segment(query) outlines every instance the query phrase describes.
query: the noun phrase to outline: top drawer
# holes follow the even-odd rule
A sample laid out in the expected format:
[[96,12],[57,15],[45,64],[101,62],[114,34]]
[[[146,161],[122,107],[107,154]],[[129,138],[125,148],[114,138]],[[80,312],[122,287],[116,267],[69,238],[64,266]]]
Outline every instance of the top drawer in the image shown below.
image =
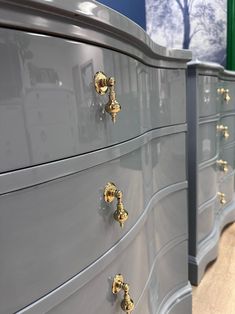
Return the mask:
[[222,112],[231,111],[235,111],[235,81],[221,81],[219,87],[221,92],[220,96],[221,110]]
[[218,78],[214,76],[208,76],[200,75],[198,81],[198,89],[199,109],[199,115],[200,117],[212,115],[216,114],[220,112],[220,99],[217,92],[218,84]]
[[[146,66],[135,59],[114,51],[70,40],[12,30],[2,29],[0,33],[2,39],[0,63],[1,67],[0,92],[0,145],[1,155],[0,172],[3,172],[48,162],[92,151],[131,139],[151,129],[185,122],[185,70],[173,69],[163,69]],[[118,114],[116,123],[112,124],[111,117],[104,110],[105,105],[108,101],[108,95],[101,96],[96,93],[93,80],[96,71],[104,71],[108,77],[113,76],[116,81],[115,88],[117,101],[121,104],[122,110]]]

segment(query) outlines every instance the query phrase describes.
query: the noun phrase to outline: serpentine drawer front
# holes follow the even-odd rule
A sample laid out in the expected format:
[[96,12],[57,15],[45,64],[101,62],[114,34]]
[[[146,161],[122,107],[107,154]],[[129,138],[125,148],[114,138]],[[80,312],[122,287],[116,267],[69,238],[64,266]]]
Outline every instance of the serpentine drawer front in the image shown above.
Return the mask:
[[217,192],[217,165],[215,160],[213,163],[206,167],[198,170],[198,205],[201,206],[201,205],[215,196]]
[[235,133],[235,103],[234,92],[235,76],[233,72],[225,71],[222,66],[212,63],[190,62],[188,68],[188,118],[189,124],[188,145],[189,149],[188,154],[189,188],[189,278],[192,284],[199,284],[208,263],[217,257],[220,232],[226,224],[235,220],[234,185],[234,173],[235,165],[234,161]]
[[[28,303],[55,288],[82,270],[112,247],[136,222],[143,213],[153,195],[158,191],[162,191],[170,184],[180,184],[186,177],[184,163],[184,153],[185,138],[183,132],[155,139],[130,153],[95,167],[36,186],[6,194],[0,196],[2,231],[7,237],[1,237],[0,244],[2,251],[0,258],[0,263],[5,265],[4,275],[8,282],[8,289],[0,284],[1,293],[0,302],[3,306],[8,294],[12,300],[19,301],[22,307],[28,304],[21,304],[22,300],[26,299]],[[171,226],[167,227],[171,220],[163,218],[169,213],[174,211],[174,206],[177,211],[174,215],[174,226],[179,234],[183,227],[186,234],[186,195],[183,193],[183,197],[165,200],[166,205],[158,206],[156,215],[161,217],[156,219],[156,232],[160,232],[159,242],[168,242]],[[123,193],[122,202],[129,215],[122,230],[113,217],[117,206],[115,201],[109,204],[104,201],[103,196],[105,185],[112,180]],[[120,150],[129,149],[130,145],[123,144]],[[26,283],[24,293],[21,292],[22,282]],[[111,149],[107,149],[106,155],[111,154]],[[179,215],[179,227],[177,227],[177,215]],[[153,177],[149,173],[150,168],[153,172]],[[177,163],[177,170],[175,170],[175,159]],[[156,158],[151,161],[151,155]],[[162,218],[160,212],[165,212]],[[22,299],[17,300],[20,294]],[[13,307],[14,301],[10,301]]]
[[223,145],[220,150],[220,155],[222,160],[226,161],[228,166],[228,172],[235,170],[235,146],[233,142],[232,144],[228,145]]
[[222,134],[220,134],[221,144],[222,145],[230,143],[235,141],[235,111],[233,115],[229,115],[223,116],[220,120],[220,124],[226,127],[227,127],[228,133],[229,133],[229,137],[227,139],[224,135],[224,133]]
[[218,153],[218,137],[219,137],[217,133],[218,117],[214,118],[211,122],[211,120],[201,121],[199,125],[198,138],[198,155],[199,163],[201,163],[209,160],[213,158],[215,158]]
[[215,92],[215,88],[218,88],[219,84],[218,83],[218,77],[210,74],[210,76],[204,73],[203,74],[199,72],[198,75],[198,85],[197,94],[199,106],[199,117],[213,116],[214,115],[219,113],[220,111],[220,99],[219,95]]
[[235,108],[235,96],[234,85],[235,81],[234,72],[225,70],[221,73],[219,87],[218,91],[220,92],[221,112],[222,113],[230,112],[234,112]]
[[[121,292],[116,295],[112,294],[112,285],[115,275],[122,274],[129,287],[129,293],[134,303],[135,307],[134,313],[147,313],[167,313],[161,309],[167,305],[170,309],[173,304],[166,304],[166,300],[175,294],[177,289],[186,292],[190,289],[187,283],[187,240],[187,217],[186,190],[183,188],[185,184],[180,184],[177,186],[173,186],[163,193],[159,193],[152,199],[142,217],[138,220],[136,225],[120,241],[103,256],[77,276],[76,276],[42,299],[38,300],[36,304],[24,309],[19,313],[35,313],[33,311],[47,313],[69,313],[73,314],[85,311],[90,314],[101,313],[122,313],[121,306],[121,302],[123,299],[123,293]],[[176,223],[172,231],[168,217],[174,215]],[[176,207],[183,202],[183,207]],[[180,213],[175,209],[180,209]],[[185,217],[183,222],[181,217]],[[96,296],[91,300],[91,296]]]
[[[0,167],[1,172],[44,163],[51,161],[84,153],[115,144],[135,137],[151,129],[167,125],[185,123],[186,119],[185,98],[185,70],[173,69],[159,69],[146,66],[135,59],[114,51],[70,40],[11,30],[1,29],[0,36],[5,39],[0,45],[6,55],[4,62],[18,70],[22,64],[21,72],[10,75],[6,64],[1,73],[1,79],[4,83],[0,109],[0,130],[3,138],[0,143],[2,157]],[[105,105],[108,101],[108,96],[101,96],[95,91],[94,76],[97,71],[103,71],[115,78],[115,97],[121,105],[121,111],[117,114],[116,123],[112,124],[111,117],[105,111]],[[27,43],[27,52],[30,56],[30,60],[21,63],[20,46],[22,42]],[[4,86],[10,86],[14,75],[16,86],[14,90]]]
[[[146,314],[191,314],[191,289],[187,276],[187,257],[188,238],[186,145],[187,134],[186,111],[186,62],[191,59],[191,51],[171,50],[153,43],[143,30],[125,17],[92,0],[87,1],[77,0],[33,0],[21,2],[17,0],[6,0],[1,3],[0,18],[0,65],[1,69],[0,90],[0,231],[0,265],[2,272],[0,279],[0,314],[22,313],[101,314],[133,313]],[[214,137],[217,115],[216,111],[209,126],[201,126],[201,137],[205,140],[201,152],[201,159],[211,161],[210,168],[214,172],[218,136]]]

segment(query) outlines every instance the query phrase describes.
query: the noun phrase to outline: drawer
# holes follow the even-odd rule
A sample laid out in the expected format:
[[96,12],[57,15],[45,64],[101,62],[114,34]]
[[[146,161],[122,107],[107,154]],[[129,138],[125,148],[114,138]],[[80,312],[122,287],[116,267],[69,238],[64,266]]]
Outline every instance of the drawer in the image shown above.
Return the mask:
[[227,162],[228,171],[227,172],[229,173],[234,170],[235,170],[235,145],[233,144],[230,145],[222,146],[220,152],[220,159]]
[[217,166],[215,161],[214,163],[204,168],[198,170],[198,206],[202,205],[205,202],[211,199],[216,195],[217,191]]
[[219,193],[223,193],[224,195],[223,194],[225,202],[225,203],[220,204],[222,208],[225,204],[226,205],[232,201],[234,194],[234,172],[231,173],[222,179],[219,183]]
[[[6,65],[11,64],[12,73],[1,72],[3,85],[0,85],[0,115],[1,119],[0,128],[1,135],[0,142],[1,158],[0,172],[3,172],[45,163],[93,151],[134,138],[148,130],[164,126],[185,123],[186,119],[185,90],[185,70],[156,68],[146,66],[135,59],[115,51],[78,42],[49,36],[45,36],[13,30],[1,29],[0,34],[7,40],[1,43],[1,49],[7,52],[4,56]],[[94,85],[94,74],[98,71],[103,71],[109,76],[114,76],[116,81],[115,88],[117,101],[122,105],[122,111],[118,113],[116,123],[112,122],[109,114],[104,112],[105,105],[108,101],[108,95],[101,96],[96,93]],[[21,53],[18,48],[22,42],[26,42],[30,60],[21,63]],[[15,38],[15,43],[9,46],[7,38]],[[13,79],[17,88],[13,90],[11,86]]]
[[[0,302],[2,308],[6,308],[5,301],[11,299],[11,306],[3,314],[13,312],[39,298],[81,271],[113,246],[136,222],[139,217],[148,206],[153,193],[158,192],[152,187],[160,189],[164,192],[167,185],[185,181],[185,168],[181,169],[181,178],[175,170],[175,161],[174,152],[179,152],[184,159],[184,153],[180,144],[186,136],[182,133],[163,137],[161,143],[160,139],[156,139],[149,143],[132,152],[104,164],[65,177],[32,187],[5,194],[0,196],[0,213],[1,229],[0,246],[2,250],[0,257],[0,265],[4,270],[0,284],[1,293]],[[186,204],[186,194],[180,196],[175,196],[174,201],[170,197],[162,203],[157,205],[157,217],[166,223],[158,226],[157,241],[160,248],[175,231],[186,230],[187,223]],[[105,186],[108,181],[114,181],[123,192],[123,203],[129,214],[129,218],[122,229],[114,219],[113,214],[116,208],[116,201],[110,204],[106,204],[103,199],[103,191]],[[155,169],[152,175],[163,179],[157,183],[153,183],[153,177],[148,173],[152,167],[151,158],[153,154],[151,150],[155,148],[155,141],[160,142],[159,158],[155,159]],[[175,228],[166,227],[171,221],[172,214],[170,210],[178,210],[179,219],[175,218]],[[172,163],[167,166],[163,163],[166,152],[169,157],[172,153]],[[184,215],[180,214],[183,209]],[[170,150],[166,151],[167,146]]]
[[[82,312],[92,314],[99,313],[110,314],[123,313],[120,306],[121,301],[123,297],[123,291],[116,295],[112,295],[112,282],[115,275],[121,273],[130,286],[129,293],[135,304],[135,308],[134,312],[139,314],[146,313],[158,313],[169,295],[174,291],[188,285],[187,284],[188,277],[187,272],[187,240],[176,243],[176,245],[170,247],[153,259],[149,255],[148,241],[151,242],[151,237],[146,234],[147,230],[141,230],[134,240],[113,262],[102,268],[99,274],[93,277],[91,281],[79,288],[79,277],[64,285],[51,295],[48,296],[38,304],[31,306],[29,310],[25,309],[19,313],[25,314],[43,311],[43,313],[54,314],[62,314],[66,313],[75,314]],[[78,283],[76,288],[76,280]]]
[[226,126],[229,134],[229,137],[227,138],[226,139],[223,132],[219,132],[220,134],[221,145],[224,145],[235,141],[235,115],[229,115],[231,116],[226,116],[222,117],[219,123],[219,124],[224,126],[225,128]]
[[[166,137],[155,139],[152,143],[151,158],[152,156],[152,166],[150,175],[153,181],[153,191],[156,191],[163,187],[171,184],[174,182],[178,182],[182,181],[186,179],[186,161],[185,134],[180,134],[170,135]],[[172,165],[170,172],[169,170],[169,165]],[[171,152],[169,155],[169,151]]]
[[204,122],[199,124],[198,139],[198,157],[199,163],[206,161],[213,158],[214,157],[218,154],[218,143],[217,126],[218,122],[216,121],[212,121],[214,122]]
[[[187,273],[188,266],[187,262],[188,258],[187,253],[187,241],[183,241],[183,242],[171,248],[162,256],[156,261],[156,266],[153,270],[148,284],[142,297],[139,301],[134,313],[143,314],[151,314],[155,313],[160,314],[164,314],[167,312],[162,311],[168,300],[171,295],[182,287],[186,287],[188,282],[188,271]],[[183,307],[183,313],[190,313],[185,311],[189,307]],[[173,304],[168,304],[169,307]],[[180,302],[179,298],[176,300]],[[175,313],[173,310],[171,313]]]
[[198,93],[199,115],[201,117],[208,116],[216,114],[220,112],[220,98],[218,94],[217,95],[218,82],[218,78],[214,76],[206,76],[200,75],[198,78]]
[[213,198],[212,200],[208,201],[205,205],[201,206],[198,211],[197,233],[198,235],[197,242],[199,243],[204,240],[207,236],[209,236],[212,231],[214,227],[215,221],[216,212],[217,198],[217,193]]
[[228,88],[228,92],[227,94],[230,98],[229,101],[227,101],[225,100],[226,94],[223,94],[220,95],[221,109],[222,112],[233,111],[235,110],[235,92],[234,88],[235,84],[235,81],[221,81],[219,85],[220,88],[224,88],[226,91]]

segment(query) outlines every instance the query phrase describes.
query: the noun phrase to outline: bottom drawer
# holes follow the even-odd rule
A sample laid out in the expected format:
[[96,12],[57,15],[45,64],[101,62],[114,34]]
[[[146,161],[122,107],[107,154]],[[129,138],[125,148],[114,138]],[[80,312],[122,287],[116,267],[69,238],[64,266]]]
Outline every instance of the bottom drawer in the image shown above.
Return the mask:
[[[113,277],[117,274],[122,274],[125,280],[130,286],[130,294],[136,305],[135,313],[155,313],[151,307],[159,308],[164,298],[177,288],[187,283],[187,220],[186,189],[181,189],[185,185],[181,184],[178,188],[175,185],[174,191],[169,188],[170,194],[160,196],[160,192],[156,194],[148,208],[148,209],[133,228],[105,254],[82,272],[51,293],[46,296],[33,305],[17,313],[32,314],[40,314],[44,313],[53,314],[76,314],[81,313],[92,314],[103,313],[101,314],[123,313],[120,304],[123,297],[123,291],[116,295],[112,294],[112,283]],[[140,309],[143,304],[146,304],[146,310]],[[149,304],[151,298],[153,305]]]
[[226,146],[222,146],[221,148],[220,155],[220,159],[227,161],[228,165],[228,170],[230,171],[235,170],[235,147],[233,143],[232,145]]
[[130,295],[136,303],[134,313],[137,314],[150,314],[161,313],[161,309],[167,300],[175,290],[187,285],[188,277],[187,266],[187,240],[168,249],[165,253],[156,259],[148,284],[142,297],[138,300],[141,288],[143,289],[146,284],[146,271],[149,270],[148,259],[144,252],[144,242],[140,247],[137,239],[135,247],[136,254],[131,248],[129,252],[125,252],[112,267],[106,269],[91,282],[48,312],[48,314],[62,314],[67,313],[71,314],[84,313],[95,314],[99,313],[106,314],[123,314],[120,304],[123,297],[122,291],[119,295],[112,295],[111,290],[112,276],[121,272],[126,280],[130,285]]
[[199,206],[213,198],[217,191],[217,169],[216,162],[212,162],[214,163],[209,165],[204,168],[198,170],[198,204]]
[[234,172],[232,172],[232,173],[223,178],[219,184],[219,193],[223,193],[224,194],[224,198],[225,202],[223,205],[222,201],[220,205],[221,208],[225,206],[232,201],[234,192]]
[[217,199],[217,194],[212,200],[208,202],[199,209],[198,218],[197,230],[198,238],[197,240],[198,242],[199,243],[209,235],[212,231],[214,226],[215,220],[216,209]]
[[[143,295],[139,301],[137,305],[134,314],[154,314],[159,313],[164,314],[167,312],[165,306],[168,302],[170,310],[171,305],[177,300],[172,299],[172,295],[177,295],[177,299],[180,297],[176,292],[186,286],[188,282],[188,261],[187,248],[188,242],[184,241],[172,247],[171,247],[157,258],[155,266],[152,272],[147,286]],[[190,314],[185,309],[184,313]],[[171,302],[168,301],[171,297]]]

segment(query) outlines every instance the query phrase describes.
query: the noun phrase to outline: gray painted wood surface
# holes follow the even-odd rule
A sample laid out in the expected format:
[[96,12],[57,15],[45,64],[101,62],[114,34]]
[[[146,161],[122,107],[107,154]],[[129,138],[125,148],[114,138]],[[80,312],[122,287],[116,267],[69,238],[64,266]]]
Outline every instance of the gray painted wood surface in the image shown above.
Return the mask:
[[[187,261],[188,232],[187,213],[186,140],[186,62],[192,57],[190,52],[168,49],[154,44],[144,32],[131,21],[94,1],[90,1],[89,11],[84,8],[84,1],[21,1],[6,0],[1,2],[0,23],[1,48],[0,53],[1,74],[0,87],[0,219],[1,229],[0,245],[1,249],[0,262],[0,314],[19,313],[70,313],[100,314],[121,313],[120,303],[121,297],[112,295],[111,288],[112,277],[121,272],[131,287],[130,293],[136,304],[135,313],[162,314],[191,313],[191,287],[188,282]],[[98,70],[116,78],[116,96],[122,107],[114,125],[104,109],[108,96],[101,97],[94,91],[93,76]],[[113,218],[115,204],[107,205],[103,200],[103,187],[112,180],[122,192],[124,205],[130,214],[123,230]],[[202,137],[206,137],[209,132],[202,129]]]

